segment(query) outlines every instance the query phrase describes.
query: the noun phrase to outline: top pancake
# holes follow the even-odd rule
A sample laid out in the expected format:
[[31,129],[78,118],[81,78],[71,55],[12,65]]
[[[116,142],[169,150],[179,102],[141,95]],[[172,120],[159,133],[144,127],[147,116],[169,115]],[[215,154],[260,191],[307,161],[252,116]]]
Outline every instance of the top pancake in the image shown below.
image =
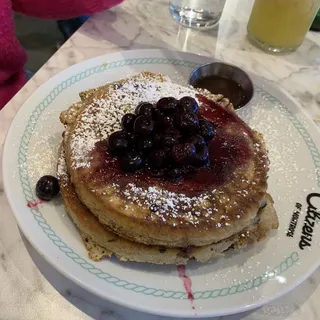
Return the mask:
[[[116,82],[81,95],[83,102],[76,121],[70,125],[66,148],[66,156],[68,171],[79,198],[106,227],[123,237],[133,241],[151,245],[160,245],[171,247],[201,246],[213,243],[229,237],[251,224],[265,196],[267,185],[268,158],[264,143],[261,135],[248,127],[234,112],[229,110],[227,100],[213,106],[209,106],[209,101],[200,98],[200,114],[212,122],[216,130],[216,135],[210,144],[211,168],[200,170],[176,183],[152,177],[144,173],[126,174],[120,171],[116,159],[110,156],[107,150],[106,139],[108,135],[120,128],[121,117],[126,113],[134,110],[138,103],[145,101],[154,103],[163,97],[172,96],[178,99],[184,96],[191,96],[198,99],[197,90],[180,86],[171,82],[169,78],[157,74],[144,73]],[[211,100],[221,100],[222,96],[208,95]]]

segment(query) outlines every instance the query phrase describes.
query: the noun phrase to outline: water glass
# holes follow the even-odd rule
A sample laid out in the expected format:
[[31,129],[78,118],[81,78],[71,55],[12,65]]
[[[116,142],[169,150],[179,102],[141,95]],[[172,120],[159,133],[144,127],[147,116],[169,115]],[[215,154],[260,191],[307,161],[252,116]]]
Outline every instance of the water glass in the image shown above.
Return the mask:
[[220,19],[226,0],[170,0],[170,11],[174,19],[181,24],[188,27],[200,29],[206,29],[215,27],[218,23]]

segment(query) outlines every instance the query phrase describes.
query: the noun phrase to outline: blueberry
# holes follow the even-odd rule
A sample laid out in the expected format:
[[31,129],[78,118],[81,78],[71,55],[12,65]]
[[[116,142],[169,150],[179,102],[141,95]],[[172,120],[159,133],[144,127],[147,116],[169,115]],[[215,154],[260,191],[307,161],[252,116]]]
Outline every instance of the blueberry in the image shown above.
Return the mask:
[[144,115],[151,118],[153,113],[154,106],[150,103],[146,102],[142,102],[136,107],[135,111],[136,115]]
[[201,167],[207,165],[209,162],[209,152],[208,147],[205,146],[198,150],[193,159],[193,165],[196,167]]
[[177,108],[178,102],[175,98],[171,97],[164,97],[166,98],[162,98],[157,102],[156,107],[160,110],[166,115],[175,113]]
[[152,111],[152,118],[155,122],[156,121],[160,118],[159,117],[163,116],[163,112],[159,109],[158,108],[154,108]]
[[154,146],[159,146],[157,147],[161,146],[162,141],[163,137],[163,134],[158,132],[154,132],[153,135],[153,140]]
[[172,128],[165,131],[162,137],[161,145],[164,147],[171,147],[176,144],[178,144],[181,137],[181,135],[179,131],[173,128]]
[[182,165],[186,165],[191,164],[192,160],[194,157],[196,153],[196,148],[194,144],[190,143],[181,143],[183,144],[178,144],[173,146],[171,151],[173,159],[177,164]]
[[205,140],[201,135],[197,134],[192,136],[191,136],[186,139],[186,142],[194,144],[197,150],[197,151],[203,147],[207,146],[207,144]]
[[127,149],[132,151],[133,150],[136,148],[137,139],[138,139],[136,134],[133,132],[126,132],[126,137],[128,141],[128,145]]
[[182,173],[183,175],[187,175],[193,173],[194,173],[195,169],[195,167],[190,165],[186,165],[181,168],[182,169]]
[[197,102],[194,98],[187,96],[185,96],[179,100],[178,107],[178,111],[184,113],[191,112],[197,114],[199,109],[199,106]]
[[119,155],[124,153],[127,149],[129,145],[129,142],[125,132],[121,131],[116,131],[109,136],[108,141],[109,150],[115,155]]
[[164,115],[159,115],[156,121],[156,126],[159,131],[162,131],[166,129],[166,128],[170,128],[173,127],[174,123],[174,119],[172,117]]
[[209,121],[205,120],[200,120],[199,123],[199,128],[200,128],[199,132],[202,137],[207,141],[209,141],[214,138],[215,132],[215,131],[212,124]]
[[156,169],[152,168],[149,166],[146,167],[146,172],[147,172],[151,175],[155,177],[162,177],[164,176],[166,171],[165,168],[160,168]]
[[133,127],[134,121],[136,117],[135,115],[131,113],[126,113],[122,118],[121,122],[122,128],[128,132],[129,132],[133,131]]
[[146,136],[150,135],[153,131],[154,127],[154,124],[151,118],[148,117],[143,115],[141,115],[137,117],[134,122],[134,132],[139,135]]
[[124,156],[120,158],[120,165],[123,171],[128,172],[135,172],[143,167],[143,159],[139,153],[135,152],[127,152]]
[[150,137],[141,137],[136,140],[137,149],[140,151],[144,152],[148,150],[153,147],[153,139]]
[[147,161],[148,163],[149,168],[152,170],[164,169],[166,166],[168,162],[168,154],[165,150],[161,149],[155,149],[149,153]]
[[49,175],[45,175],[39,179],[36,185],[36,194],[39,199],[47,201],[52,199],[53,198],[59,193],[60,189],[58,181],[54,176]]
[[174,168],[170,170],[167,173],[167,175],[169,178],[176,179],[182,176],[182,169],[180,168]]
[[178,129],[182,132],[186,134],[191,134],[197,131],[199,126],[199,121],[197,115],[194,114],[194,113],[188,112],[190,113],[178,113],[175,118],[175,124]]

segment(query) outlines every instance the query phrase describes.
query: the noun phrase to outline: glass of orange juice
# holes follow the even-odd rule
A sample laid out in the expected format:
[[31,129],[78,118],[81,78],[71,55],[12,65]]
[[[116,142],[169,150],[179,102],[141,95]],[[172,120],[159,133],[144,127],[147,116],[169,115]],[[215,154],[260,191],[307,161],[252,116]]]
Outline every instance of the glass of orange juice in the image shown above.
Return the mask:
[[249,20],[248,25],[248,36],[251,41],[262,49],[273,52],[288,52],[293,51],[299,47],[311,25],[320,5],[320,0],[255,0]]

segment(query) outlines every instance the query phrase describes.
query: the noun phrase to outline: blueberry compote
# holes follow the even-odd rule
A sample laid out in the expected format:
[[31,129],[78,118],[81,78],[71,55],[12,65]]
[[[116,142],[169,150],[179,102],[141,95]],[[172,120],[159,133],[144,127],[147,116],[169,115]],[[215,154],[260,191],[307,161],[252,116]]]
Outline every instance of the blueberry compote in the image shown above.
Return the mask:
[[120,166],[123,171],[133,173],[139,171],[146,171],[152,176],[176,179],[198,168],[209,165],[209,155],[208,144],[213,138],[215,132],[213,126],[209,121],[202,119],[200,121],[198,116],[199,106],[196,100],[191,97],[184,97],[179,100],[172,97],[164,97],[154,105],[147,102],[140,103],[135,110],[135,115],[129,113],[124,115],[122,119],[122,130],[112,133],[108,139],[108,148],[111,154],[118,157]]
[[[198,96],[198,101],[191,97],[184,97],[178,101],[172,97],[161,98],[155,105],[144,101],[135,108],[135,114],[127,114],[122,117],[122,130],[112,133],[106,141],[101,141],[96,144],[95,151],[100,160],[98,165],[95,169],[97,179],[103,182],[114,182],[123,186],[131,182],[139,186],[160,186],[170,191],[193,195],[204,191],[210,187],[216,187],[227,182],[236,168],[245,164],[253,154],[248,144],[248,139],[251,135],[251,131],[245,123],[236,115],[202,96]],[[229,133],[230,124],[234,126]]]

